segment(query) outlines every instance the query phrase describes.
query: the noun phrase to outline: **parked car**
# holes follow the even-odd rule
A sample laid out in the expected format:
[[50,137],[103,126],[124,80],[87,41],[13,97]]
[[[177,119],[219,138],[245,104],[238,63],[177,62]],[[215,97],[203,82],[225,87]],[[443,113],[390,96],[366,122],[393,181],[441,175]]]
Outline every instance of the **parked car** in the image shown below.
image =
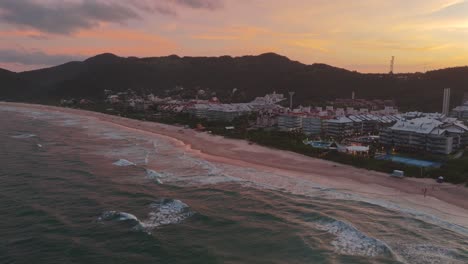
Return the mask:
[[399,178],[403,178],[405,177],[404,175],[404,171],[398,170],[394,170],[390,175],[390,176]]

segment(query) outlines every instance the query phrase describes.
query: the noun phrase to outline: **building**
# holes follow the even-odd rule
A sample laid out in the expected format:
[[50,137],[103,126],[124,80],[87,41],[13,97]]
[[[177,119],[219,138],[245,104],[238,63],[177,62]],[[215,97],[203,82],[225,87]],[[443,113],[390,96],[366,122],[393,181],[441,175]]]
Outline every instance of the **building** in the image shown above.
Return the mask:
[[326,136],[336,138],[343,138],[352,136],[355,132],[354,125],[353,121],[347,117],[342,116],[335,119],[329,119],[324,121],[325,132]]
[[388,115],[360,114],[362,115],[351,115],[347,117],[352,120],[354,125],[354,133],[362,135],[377,134],[382,128],[390,126],[394,124],[399,118],[398,116]]
[[394,125],[390,127],[382,129],[380,136],[380,143],[389,146],[411,151],[424,151],[436,154],[449,154],[461,148],[466,146],[467,138],[468,128],[455,119],[442,117],[438,119],[426,116],[408,120],[400,120]]
[[191,106],[189,112],[198,118],[205,119],[212,121],[221,121],[230,122],[237,117],[247,114],[253,111],[252,105],[247,104],[195,104]]
[[278,127],[280,131],[289,131],[300,130],[302,127],[302,115],[298,114],[290,113],[286,113],[288,114],[282,114],[278,116]]
[[349,107],[361,109],[378,110],[383,109],[386,107],[395,107],[395,102],[392,100],[380,100],[378,99],[370,100],[354,98],[355,99],[349,98],[339,98],[335,100],[327,103],[334,106],[335,107]]
[[320,135],[322,132],[323,125],[322,118],[318,116],[306,116],[302,118],[302,130],[305,134],[310,135]]
[[[327,111],[322,108],[312,107],[299,107],[291,112],[285,113],[278,117],[278,127],[284,131],[297,130],[301,128],[304,133],[308,135],[319,135],[323,134],[327,136],[341,139],[354,136],[361,135],[378,134],[381,128],[390,126],[402,118],[398,115],[385,115],[380,112],[377,114],[360,114],[352,108],[345,109],[339,108],[334,109],[330,107]],[[394,108],[388,108],[387,112],[393,112]],[[347,113],[358,113],[353,115]]]
[[465,101],[463,105],[455,107],[452,111],[451,110],[450,116],[453,117],[463,120],[468,120],[468,101]]
[[252,102],[246,103],[223,104],[215,101],[205,102],[197,102],[187,108],[187,111],[198,118],[206,119],[210,121],[219,121],[230,122],[236,118],[253,112],[258,113],[265,113],[270,114],[276,111],[280,111],[282,107],[276,104],[286,99],[280,94],[272,93],[274,94],[268,94],[263,97],[257,97]]

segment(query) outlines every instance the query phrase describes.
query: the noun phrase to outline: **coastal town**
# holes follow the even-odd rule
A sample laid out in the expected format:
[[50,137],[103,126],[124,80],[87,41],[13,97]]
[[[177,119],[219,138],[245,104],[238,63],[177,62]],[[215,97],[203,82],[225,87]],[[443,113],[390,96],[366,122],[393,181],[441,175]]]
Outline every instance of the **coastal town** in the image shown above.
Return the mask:
[[347,264],[468,264],[468,0],[391,1],[295,0],[0,0],[0,258],[0,264],[123,264],[150,263],[189,264],[307,264],[314,263]]
[[[384,161],[394,166],[379,166],[379,169],[391,172],[391,168],[404,174],[400,169],[404,169],[414,176],[424,176],[422,172],[440,171],[441,166],[451,160],[461,159],[468,144],[468,128],[465,123],[468,118],[468,96],[463,105],[450,109],[450,89],[443,89],[442,108],[441,113],[409,112],[400,112],[394,100],[373,100],[357,98],[354,92],[347,98],[339,98],[319,106],[293,106],[294,93],[287,95],[274,92],[245,103],[224,103],[216,97],[185,99],[167,97],[161,98],[152,94],[146,95],[138,95],[131,90],[116,93],[110,90],[105,90],[105,112],[144,120],[181,125],[199,131],[249,140],[252,144],[256,143],[276,147],[273,138],[283,137],[288,139],[282,148],[317,157],[342,161],[344,155],[367,160]],[[76,100],[61,100],[61,105],[85,107],[96,104],[86,99]],[[292,146],[299,141],[302,146]]]

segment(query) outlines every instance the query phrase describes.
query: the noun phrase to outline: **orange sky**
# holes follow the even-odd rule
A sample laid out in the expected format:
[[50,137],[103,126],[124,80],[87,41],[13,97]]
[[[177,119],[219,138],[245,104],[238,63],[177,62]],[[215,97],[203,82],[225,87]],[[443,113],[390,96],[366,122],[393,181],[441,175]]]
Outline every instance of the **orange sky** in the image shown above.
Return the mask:
[[121,56],[157,56],[175,54],[183,56],[208,56],[231,55],[235,56],[275,52],[308,64],[318,62],[364,72],[388,72],[391,55],[396,57],[395,72],[421,71],[468,64],[468,1],[452,0],[357,0],[353,1],[337,0],[296,0],[292,1],[272,0],[102,0],[0,0],[0,67],[16,71],[27,70],[59,64],[70,60],[81,59],[105,52],[111,52]]

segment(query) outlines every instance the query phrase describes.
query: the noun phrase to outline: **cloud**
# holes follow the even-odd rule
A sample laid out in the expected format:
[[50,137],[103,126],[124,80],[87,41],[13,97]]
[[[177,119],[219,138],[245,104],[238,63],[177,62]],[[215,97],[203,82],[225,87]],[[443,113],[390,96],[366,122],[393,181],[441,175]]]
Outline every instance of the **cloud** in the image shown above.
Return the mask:
[[69,61],[73,61],[85,59],[83,57],[79,56],[60,54],[48,54],[38,50],[26,50],[4,49],[0,49],[0,63],[18,63],[24,65],[48,65],[46,66],[62,64]]
[[220,8],[223,6],[223,2],[219,0],[172,0],[173,2],[177,4],[182,5],[193,8],[204,9],[210,9],[212,10]]
[[462,19],[467,19],[468,15],[468,1],[459,1],[447,6],[445,6],[436,11],[432,13],[431,12],[431,17],[440,18],[444,18],[452,20],[455,19],[455,20]]
[[71,34],[82,29],[87,29],[95,27],[102,23],[117,23],[122,24],[132,20],[139,20],[143,19],[142,13],[156,13],[168,15],[176,15],[176,7],[183,6],[190,8],[213,10],[222,7],[222,0],[130,0],[126,1],[110,0],[77,0],[73,1],[53,0],[0,0],[0,20],[8,24],[20,27],[33,28],[45,32],[55,34]]
[[42,3],[30,0],[2,0],[0,3],[0,9],[3,10],[0,17],[4,22],[22,27],[28,27],[51,33],[62,34],[68,34],[84,28],[90,28],[96,26],[101,22],[124,22],[131,19],[138,19],[139,15],[135,11],[120,4],[114,4],[96,1],[70,2]]

